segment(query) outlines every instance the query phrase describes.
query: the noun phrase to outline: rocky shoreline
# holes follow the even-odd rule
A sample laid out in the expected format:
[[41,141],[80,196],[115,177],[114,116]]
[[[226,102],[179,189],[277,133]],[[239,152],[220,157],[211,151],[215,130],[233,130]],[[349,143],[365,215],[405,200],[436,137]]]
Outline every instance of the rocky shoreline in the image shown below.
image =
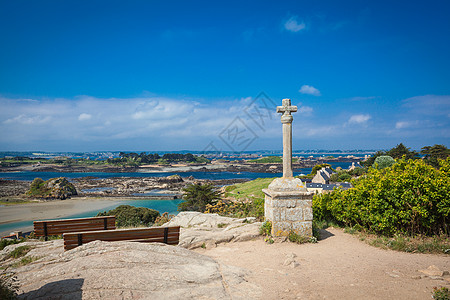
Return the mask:
[[[84,177],[71,179],[72,184],[75,186],[79,197],[144,197],[147,199],[151,198],[165,200],[182,198],[182,189],[188,184],[197,182],[208,183],[218,186],[230,185],[236,183],[248,181],[247,179],[235,179],[213,180],[196,179],[192,177],[182,177],[178,175],[163,177],[114,177],[110,178]],[[0,200],[7,201],[21,199],[27,199],[25,193],[29,190],[31,182],[27,181],[11,180],[0,179]]]
[[[162,172],[179,173],[196,171],[199,172],[246,172],[269,173],[278,173],[282,172],[282,163],[257,163],[239,160],[241,161],[213,161],[210,163],[197,163],[193,164],[181,163],[165,165],[151,164],[153,165],[129,166],[97,165],[74,165],[52,164],[26,164],[14,163],[0,164],[0,172],[18,172],[22,171],[41,172],[74,172],[78,173],[97,172],[120,173],[147,172],[151,173],[153,172],[157,173]],[[311,158],[293,161],[293,167],[294,171],[304,168],[310,168],[317,164],[332,162],[358,162],[362,159],[355,157],[335,159]]]

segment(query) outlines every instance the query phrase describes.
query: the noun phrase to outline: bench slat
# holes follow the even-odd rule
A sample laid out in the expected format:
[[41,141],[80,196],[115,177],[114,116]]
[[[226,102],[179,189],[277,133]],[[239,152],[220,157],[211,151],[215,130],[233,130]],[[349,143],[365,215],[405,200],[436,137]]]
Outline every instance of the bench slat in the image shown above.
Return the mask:
[[41,221],[34,221],[34,231],[36,236],[42,236],[57,235],[70,232],[89,231],[108,230],[115,229],[115,216],[104,216],[102,217],[83,218],[77,219],[49,220]]
[[45,222],[49,223],[52,222],[64,223],[65,222],[69,223],[86,221],[101,220],[105,218],[109,219],[114,218],[115,220],[115,216],[101,216],[99,217],[80,218],[70,219],[52,220],[34,221],[35,225],[37,222],[37,224]]
[[64,241],[64,249],[69,250],[75,248],[81,244],[85,244],[89,242],[97,240],[108,241],[122,241],[145,242],[159,242],[173,245],[177,245],[179,241],[180,227],[162,227],[140,228],[113,230],[104,230],[83,232],[67,233],[63,233]]

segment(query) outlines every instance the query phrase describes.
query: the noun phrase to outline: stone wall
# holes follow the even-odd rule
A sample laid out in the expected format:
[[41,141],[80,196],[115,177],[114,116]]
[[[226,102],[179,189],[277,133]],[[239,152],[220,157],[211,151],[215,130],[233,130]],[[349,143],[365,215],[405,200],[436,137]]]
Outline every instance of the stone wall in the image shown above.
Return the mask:
[[272,222],[272,236],[288,236],[291,231],[302,236],[312,237],[312,222],[313,218],[312,203],[313,192],[299,191],[274,191],[269,188],[262,191],[265,193],[265,219]]

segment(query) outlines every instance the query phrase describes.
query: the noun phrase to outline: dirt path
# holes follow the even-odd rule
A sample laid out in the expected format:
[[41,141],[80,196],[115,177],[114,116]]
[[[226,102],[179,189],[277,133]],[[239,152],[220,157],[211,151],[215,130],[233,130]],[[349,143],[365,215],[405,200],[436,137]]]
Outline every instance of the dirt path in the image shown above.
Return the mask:
[[433,287],[445,286],[450,287],[450,282],[445,280],[434,280],[427,277],[421,278],[418,270],[427,268],[433,264],[441,270],[450,271],[450,257],[443,255],[412,254],[380,249],[368,245],[349,234],[345,234],[342,230],[332,228],[327,230],[329,236],[315,244],[307,244],[299,245],[291,243],[277,243],[270,245],[261,240],[236,243],[222,244],[215,248],[209,249],[199,249],[195,251],[211,257],[224,264],[241,267],[251,271],[247,278],[249,282],[258,285],[262,288],[263,299],[409,299],[431,299]]

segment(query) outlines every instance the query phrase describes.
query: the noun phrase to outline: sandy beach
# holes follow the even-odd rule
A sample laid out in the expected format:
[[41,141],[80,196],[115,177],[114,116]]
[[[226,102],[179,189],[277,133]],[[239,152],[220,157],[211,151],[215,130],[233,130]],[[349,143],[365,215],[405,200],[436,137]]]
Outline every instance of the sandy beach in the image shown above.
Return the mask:
[[[120,201],[127,200],[124,198],[96,198],[81,197],[69,199],[45,202],[20,204],[0,207],[0,225],[17,222],[47,219],[63,218],[69,216],[86,212],[105,209],[115,204]],[[25,226],[14,230],[28,231],[32,230],[32,226]],[[5,231],[0,230],[0,235],[8,234],[11,230]]]

